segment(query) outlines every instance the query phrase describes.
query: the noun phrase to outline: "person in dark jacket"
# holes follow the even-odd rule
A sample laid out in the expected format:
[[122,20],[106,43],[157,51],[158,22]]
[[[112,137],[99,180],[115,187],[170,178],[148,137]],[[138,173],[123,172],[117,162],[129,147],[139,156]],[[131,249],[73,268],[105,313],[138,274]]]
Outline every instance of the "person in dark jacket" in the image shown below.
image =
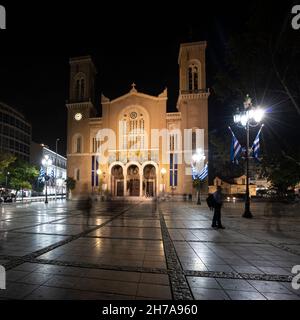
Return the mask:
[[226,228],[222,226],[221,219],[221,208],[223,204],[223,198],[221,186],[217,186],[217,191],[213,193],[214,201],[214,214],[212,223],[212,227],[215,228],[221,229],[225,229]]

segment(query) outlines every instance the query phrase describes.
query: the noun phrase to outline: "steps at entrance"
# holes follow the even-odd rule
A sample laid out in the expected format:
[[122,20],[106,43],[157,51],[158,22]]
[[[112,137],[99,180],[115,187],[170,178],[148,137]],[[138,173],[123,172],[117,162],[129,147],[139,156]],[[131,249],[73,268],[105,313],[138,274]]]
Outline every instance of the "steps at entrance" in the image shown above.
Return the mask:
[[114,201],[127,201],[132,202],[149,201],[155,201],[156,199],[156,197],[147,198],[145,197],[125,196],[127,197],[112,197],[111,200]]

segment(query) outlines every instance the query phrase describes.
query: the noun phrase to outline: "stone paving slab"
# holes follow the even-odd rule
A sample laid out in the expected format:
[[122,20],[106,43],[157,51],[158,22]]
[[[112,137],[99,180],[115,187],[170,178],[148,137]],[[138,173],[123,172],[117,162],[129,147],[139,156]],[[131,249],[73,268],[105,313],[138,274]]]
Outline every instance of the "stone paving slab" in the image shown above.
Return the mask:
[[95,202],[89,216],[82,205],[74,202],[59,201],[46,204],[41,203],[23,204],[2,207],[0,211],[0,261],[7,269],[7,290],[0,291],[0,299],[88,299],[92,300],[139,299],[270,300],[300,300],[300,292],[291,287],[291,268],[300,262],[300,205],[290,207],[258,203],[253,203],[254,220],[242,219],[243,203],[226,203],[223,212],[223,222],[226,230],[215,230],[210,227],[212,214],[204,204],[198,206],[190,202],[168,202],[112,203]]

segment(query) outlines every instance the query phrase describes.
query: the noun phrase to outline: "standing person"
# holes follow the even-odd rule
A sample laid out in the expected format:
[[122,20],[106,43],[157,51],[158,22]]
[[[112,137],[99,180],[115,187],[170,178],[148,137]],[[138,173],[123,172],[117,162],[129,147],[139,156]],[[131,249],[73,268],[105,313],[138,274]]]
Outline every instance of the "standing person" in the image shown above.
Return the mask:
[[221,208],[223,203],[223,199],[222,190],[221,186],[217,186],[217,191],[213,193],[214,203],[214,214],[212,223],[212,227],[215,228],[221,229],[225,229],[226,228],[222,226],[221,219]]

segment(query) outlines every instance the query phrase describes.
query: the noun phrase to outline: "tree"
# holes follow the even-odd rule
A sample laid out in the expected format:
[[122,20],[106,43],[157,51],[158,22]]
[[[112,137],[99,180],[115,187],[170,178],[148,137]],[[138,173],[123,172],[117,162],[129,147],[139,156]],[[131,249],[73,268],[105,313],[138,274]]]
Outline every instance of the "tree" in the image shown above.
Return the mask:
[[286,152],[277,152],[264,156],[263,162],[264,176],[272,183],[272,187],[276,189],[279,196],[284,197],[288,192],[288,188],[294,188],[296,184],[300,182],[300,153],[292,156],[286,155]]
[[33,186],[33,190],[38,193],[43,193],[45,185],[45,182],[40,180],[41,179],[36,179],[34,184]]
[[[300,98],[299,94],[300,82],[298,71],[300,67],[300,48],[298,39],[299,35],[291,28],[290,23],[291,18],[290,9],[290,5],[281,5],[277,7],[275,3],[272,4],[272,8],[276,14],[270,15],[270,8],[264,4],[260,4],[254,3],[253,8],[249,7],[249,17],[245,24],[245,27],[237,33],[232,35],[228,41],[226,47],[224,68],[217,75],[214,90],[220,99],[228,105],[240,106],[246,94],[250,94],[254,101],[254,104],[275,104],[277,110],[279,107],[292,109],[300,117]],[[268,17],[268,22],[266,25],[266,17]]]
[[226,134],[225,132],[222,132],[218,135],[215,133],[210,134],[210,152],[211,156],[210,163],[210,177],[214,178],[217,176],[225,180],[229,180],[236,177],[239,177],[244,174],[244,162],[242,158],[238,164],[230,162],[230,146],[231,140],[230,134]]
[[[292,145],[296,148],[300,137],[298,127],[300,112],[300,79],[299,75],[300,63],[300,49],[299,34],[292,29],[290,24],[291,18],[291,7],[289,3],[283,4],[272,3],[272,14],[270,14],[270,7],[263,2],[254,2],[248,6],[248,17],[236,34],[232,33],[226,44],[224,62],[220,64],[213,88],[217,106],[222,108],[218,130],[218,136],[222,137],[221,127],[227,115],[232,119],[232,115],[235,109],[242,107],[245,95],[249,94],[253,101],[253,106],[260,105],[266,109],[266,115],[265,126],[261,135],[261,141],[264,174],[281,193],[286,192],[287,188],[293,186],[298,177],[296,164],[299,160],[290,149]],[[235,175],[232,170],[240,171],[238,167],[218,159],[217,162],[210,160],[211,172],[215,170],[215,174],[226,176],[230,173]],[[257,131],[253,129],[249,133],[255,135]],[[250,142],[255,138],[250,135]],[[240,143],[245,146],[241,138]],[[297,160],[293,161],[289,156]],[[212,150],[216,146],[212,145]]]
[[35,178],[37,178],[39,174],[39,173],[38,169],[34,166],[28,164],[28,163],[19,160],[14,163],[14,164],[11,170],[11,179],[10,183],[12,187],[12,188],[16,189],[17,192],[21,190],[22,196],[22,202],[23,200],[23,193],[24,189],[32,189],[32,185],[34,182]]
[[69,192],[75,189],[76,185],[76,181],[75,179],[71,177],[67,177],[66,181],[65,179],[67,191],[67,195],[69,195]]
[[16,157],[15,156],[8,153],[3,153],[5,154],[0,154],[0,184],[3,184],[6,180],[6,176],[9,171],[10,173],[10,166],[16,161]]

